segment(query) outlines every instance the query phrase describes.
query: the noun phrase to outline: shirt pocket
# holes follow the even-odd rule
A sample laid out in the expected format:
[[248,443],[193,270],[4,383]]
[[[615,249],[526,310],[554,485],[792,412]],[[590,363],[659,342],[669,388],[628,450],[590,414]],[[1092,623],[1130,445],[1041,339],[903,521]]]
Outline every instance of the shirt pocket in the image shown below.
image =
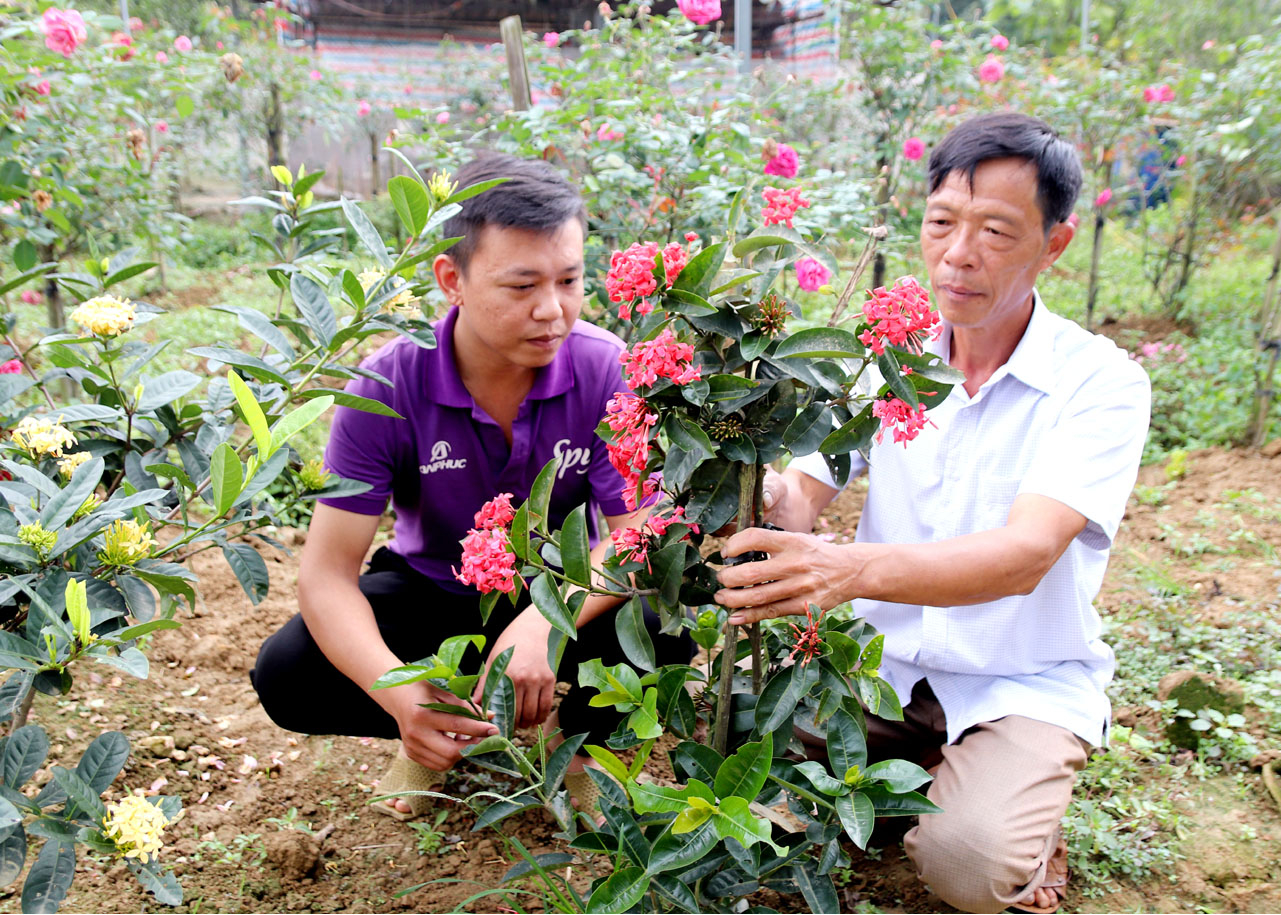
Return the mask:
[[962,534],[994,529],[1002,527],[1006,525],[1012,504],[1017,495],[1022,479],[1017,476],[1005,476],[989,473],[980,477],[975,497],[974,514],[976,525],[973,531],[961,531]]

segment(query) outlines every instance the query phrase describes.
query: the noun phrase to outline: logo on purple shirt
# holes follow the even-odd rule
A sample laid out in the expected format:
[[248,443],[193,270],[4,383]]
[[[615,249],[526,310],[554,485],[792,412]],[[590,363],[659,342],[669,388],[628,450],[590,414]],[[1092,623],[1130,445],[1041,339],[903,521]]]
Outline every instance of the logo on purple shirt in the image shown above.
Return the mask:
[[466,459],[448,459],[452,447],[448,441],[440,440],[433,445],[431,453],[431,461],[427,464],[420,465],[419,469],[421,474],[430,474],[440,470],[460,470],[465,468],[467,463]]

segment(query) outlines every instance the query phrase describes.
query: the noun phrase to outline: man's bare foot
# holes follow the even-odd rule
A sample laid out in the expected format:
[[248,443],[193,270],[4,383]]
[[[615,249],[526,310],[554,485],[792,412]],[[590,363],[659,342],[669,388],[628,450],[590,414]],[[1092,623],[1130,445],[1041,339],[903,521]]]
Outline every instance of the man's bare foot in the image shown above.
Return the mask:
[[1047,864],[1045,878],[1041,885],[1017,901],[1015,905],[1034,912],[1047,913],[1056,911],[1063,901],[1068,877],[1066,841],[1060,836]]

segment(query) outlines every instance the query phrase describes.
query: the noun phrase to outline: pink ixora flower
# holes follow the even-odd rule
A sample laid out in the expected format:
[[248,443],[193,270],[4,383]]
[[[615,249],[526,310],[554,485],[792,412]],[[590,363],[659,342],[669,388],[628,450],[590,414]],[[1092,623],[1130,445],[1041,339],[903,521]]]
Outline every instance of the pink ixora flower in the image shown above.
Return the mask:
[[701,379],[701,368],[692,364],[694,349],[692,344],[680,343],[669,327],[665,328],[658,336],[651,340],[639,342],[630,350],[620,354],[619,359],[624,368],[625,381],[632,390],[653,385],[661,378],[667,378],[677,385],[683,385]]
[[35,90],[38,95],[44,96],[48,96],[51,91],[50,81],[46,79],[41,81],[35,86]]
[[939,51],[943,49],[945,43],[940,39],[935,39],[929,43],[930,48],[935,51]]
[[1182,167],[1186,164],[1187,160],[1187,156],[1180,154],[1176,159],[1174,163],[1176,167]]
[[608,122],[603,122],[599,127],[596,134],[598,141],[604,142],[620,140],[624,138],[624,132],[613,130]]
[[512,493],[502,493],[484,504],[474,517],[475,528],[479,530],[492,530],[499,527],[506,527],[514,519],[515,511],[511,506]]
[[792,228],[795,215],[800,209],[810,207],[810,201],[801,196],[801,187],[785,190],[767,186],[762,193],[765,204],[762,210],[762,216],[766,225],[784,224]]
[[926,147],[924,142],[918,137],[911,137],[904,141],[902,152],[905,158],[914,161],[919,160],[924,154]]
[[777,144],[777,150],[765,165],[764,174],[777,176],[789,179],[795,178],[798,170],[799,160],[796,150],[788,144]]
[[169,59],[167,53],[163,51],[158,51],[155,56],[156,62],[160,64],[166,64]]
[[990,43],[991,47],[999,51],[1004,51],[1008,49],[1010,43],[1008,38],[1003,35],[998,33],[990,38]]
[[317,69],[312,69],[309,74],[309,78],[313,81],[319,81],[323,78],[321,72]]
[[881,426],[876,435],[876,442],[880,443],[886,430],[892,433],[894,443],[903,443],[905,448],[907,444],[919,435],[925,425],[936,425],[925,416],[925,404],[919,403],[914,407],[896,397],[879,400],[874,403],[872,409],[873,416],[881,421]]
[[42,294],[36,290],[28,289],[22,292],[20,297],[24,303],[33,305],[38,304],[43,300]]
[[191,51],[193,47],[193,45],[189,37],[185,35],[180,35],[173,42],[175,50],[185,53]]
[[643,499],[657,491],[657,482],[652,478],[642,479],[649,458],[649,441],[658,418],[642,397],[626,392],[617,392],[607,405],[605,421],[615,435],[607,445],[609,461],[624,479],[623,497],[627,509],[632,512]]
[[543,34],[542,41],[548,49],[556,48],[560,42],[560,36],[558,32],[548,31]]
[[1144,89],[1143,96],[1145,102],[1152,103],[1158,103],[1171,102],[1175,100],[1175,94],[1173,88],[1167,83],[1149,86]]
[[168,132],[169,128],[167,121],[162,119],[155,122],[154,127],[156,131],[163,134]]
[[677,0],[677,7],[689,20],[699,25],[705,25],[720,18],[722,14],[721,0]]
[[1109,203],[1113,196],[1111,188],[1106,188],[1095,198],[1095,206],[1101,208],[1105,206]]
[[22,365],[21,361],[15,358],[0,364],[0,374],[18,374],[22,372]]
[[978,67],[978,76],[981,82],[988,83],[996,83],[1001,81],[1005,73],[1005,67],[1003,61],[995,55],[989,54],[983,63]]
[[[612,253],[606,280],[606,290],[611,302],[620,303],[619,317],[630,321],[632,312],[631,303],[640,300],[635,309],[637,314],[643,316],[653,312],[654,304],[647,299],[657,291],[657,281],[653,274],[661,250],[656,242],[637,242],[624,251],[616,251]],[[662,248],[661,253],[667,286],[671,285],[689,260],[689,250],[678,243],[672,242]],[[697,235],[687,232],[686,239],[690,244],[697,239]]]
[[868,327],[858,338],[877,355],[883,354],[886,344],[906,348],[917,353],[921,352],[924,340],[937,338],[942,329],[938,312],[932,308],[927,291],[912,277],[902,277],[891,288],[879,287],[870,293],[870,298],[863,304],[863,312]]
[[87,30],[81,14],[74,9],[62,10],[51,7],[44,11],[39,27],[45,38],[45,43],[49,50],[59,53],[66,57],[71,57],[77,47],[87,40]]
[[436,114],[435,119],[436,123],[442,125],[448,123],[450,119],[450,113],[447,111],[441,111]]
[[224,50],[224,45],[222,41],[216,41],[215,46],[217,50]]
[[494,591],[510,593],[515,590],[515,554],[511,551],[508,533],[505,528],[500,527],[492,529],[471,530],[462,542],[462,570],[453,570],[456,579],[466,585],[474,585],[482,594]]
[[830,281],[831,274],[827,267],[813,257],[807,257],[797,261],[795,267],[797,275],[798,284],[804,291],[815,291]]
[[362,117],[369,115],[372,109],[370,103],[365,99],[358,100],[357,109],[357,116]]

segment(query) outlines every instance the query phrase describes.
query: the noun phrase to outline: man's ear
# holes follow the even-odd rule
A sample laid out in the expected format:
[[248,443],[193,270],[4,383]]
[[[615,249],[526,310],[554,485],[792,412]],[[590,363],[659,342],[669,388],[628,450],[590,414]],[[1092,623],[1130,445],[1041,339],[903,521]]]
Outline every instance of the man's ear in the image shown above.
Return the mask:
[[433,262],[432,269],[438,286],[451,306],[457,306],[463,304],[463,299],[461,287],[463,278],[462,270],[452,256],[448,254],[438,254]]
[[1051,227],[1048,239],[1048,245],[1038,272],[1045,270],[1055,262],[1071,242],[1075,234],[1075,228],[1069,222],[1060,222]]

